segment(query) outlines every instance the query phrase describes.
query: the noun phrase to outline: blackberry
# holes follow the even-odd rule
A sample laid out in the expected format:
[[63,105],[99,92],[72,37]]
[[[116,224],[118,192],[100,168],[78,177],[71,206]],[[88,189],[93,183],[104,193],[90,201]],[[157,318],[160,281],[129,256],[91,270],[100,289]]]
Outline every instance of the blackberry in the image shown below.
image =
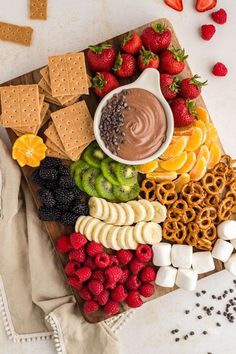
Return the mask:
[[42,179],[51,181],[55,181],[57,179],[58,175],[58,171],[54,168],[40,168],[40,170],[39,174]]
[[61,176],[59,180],[59,187],[65,188],[68,189],[73,189],[75,186],[75,184],[72,178],[70,177],[72,176]]
[[55,208],[49,208],[45,206],[43,206],[39,208],[38,212],[38,216],[40,220],[47,221],[59,221],[59,220],[61,216],[61,211]]
[[41,167],[42,169],[49,168],[56,168],[56,169],[60,167],[62,165],[61,160],[57,158],[47,157],[41,162],[40,168]]
[[46,180],[44,180],[44,187],[48,189],[53,190],[58,187],[58,183],[57,180],[52,181]]
[[64,188],[57,188],[59,189],[55,190],[55,198],[58,203],[63,203],[68,204],[73,201],[74,197],[74,195],[72,191]]
[[82,215],[89,215],[89,209],[87,204],[78,204],[74,206],[71,210],[71,212],[77,215],[77,217],[81,216]]
[[68,168],[62,164],[61,164],[58,169],[58,172],[60,176],[70,176],[70,172],[69,168]]
[[71,203],[67,203],[63,202],[65,203],[57,203],[56,206],[59,210],[64,211],[69,211],[71,208]]
[[73,190],[74,195],[76,200],[77,200],[77,203],[86,203],[88,202],[88,198],[87,194],[86,194],[82,191],[76,187]]
[[61,223],[65,226],[74,226],[78,217],[74,214],[69,212],[66,212],[61,215],[61,220],[60,218]]
[[37,169],[35,169],[32,173],[31,178],[32,176],[32,181],[37,184],[41,186],[44,186],[44,182],[45,182],[40,176],[39,174],[40,170],[38,167]]
[[55,207],[53,206],[57,203],[56,202],[54,198],[54,197],[53,192],[47,189],[43,188],[38,191],[39,198],[42,204],[47,207],[50,208]]

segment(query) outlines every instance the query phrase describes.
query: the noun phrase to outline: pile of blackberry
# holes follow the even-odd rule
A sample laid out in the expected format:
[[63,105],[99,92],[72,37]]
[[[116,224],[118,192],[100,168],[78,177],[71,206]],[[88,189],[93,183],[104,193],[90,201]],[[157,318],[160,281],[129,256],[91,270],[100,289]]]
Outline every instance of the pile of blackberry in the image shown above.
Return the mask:
[[58,221],[66,226],[74,226],[77,219],[80,215],[88,215],[88,200],[86,194],[77,188],[71,176],[68,168],[62,164],[61,159],[47,157],[42,162],[39,168],[35,169],[32,174],[32,180],[41,187],[38,191],[38,195],[42,205],[38,211],[39,218],[44,221]]

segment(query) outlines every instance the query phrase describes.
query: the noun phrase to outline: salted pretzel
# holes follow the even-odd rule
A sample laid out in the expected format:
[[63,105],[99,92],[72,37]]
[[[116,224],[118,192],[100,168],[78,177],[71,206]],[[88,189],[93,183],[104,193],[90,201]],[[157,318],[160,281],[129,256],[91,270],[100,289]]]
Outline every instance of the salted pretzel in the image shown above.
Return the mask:
[[233,160],[232,159],[229,155],[222,155],[219,162],[222,163],[227,164],[225,165],[231,166]]
[[145,199],[149,201],[154,201],[156,198],[155,189],[156,191],[156,182],[148,179],[144,179],[141,184],[140,191],[138,198],[141,199]]
[[198,242],[198,238],[199,226],[194,222],[190,222],[187,226],[187,235],[185,240],[187,244],[194,247],[197,243]]
[[212,242],[212,243],[216,240],[217,236],[217,233],[215,225],[212,223],[208,229],[204,230],[204,238],[205,238]]
[[212,195],[221,193],[223,190],[225,186],[225,180],[223,176],[215,176],[213,173],[209,172],[208,171],[202,179],[201,182],[204,189],[208,194],[212,194]]
[[234,181],[230,184],[230,188],[229,186],[230,191],[236,191],[236,180]]
[[203,237],[201,237],[200,239],[199,237],[197,244],[194,246],[198,249],[204,251],[211,251],[212,249],[212,245],[211,241]]
[[197,205],[202,203],[204,196],[204,191],[201,186],[201,185],[196,182],[194,182],[192,181],[185,185],[182,189],[181,195],[184,200],[187,201],[188,204],[193,205]]
[[213,207],[207,206],[209,207],[204,207],[198,214],[196,218],[196,221],[200,229],[205,230],[209,228],[212,222],[216,219],[217,215],[216,209]]
[[163,181],[165,182],[158,183],[156,186],[156,196],[159,202],[164,205],[170,205],[174,203],[177,200],[178,196],[176,191],[175,190],[175,184],[171,181]]
[[209,194],[204,200],[204,205],[207,206],[212,206],[217,208],[218,207],[220,202],[220,198],[219,194]]
[[234,204],[233,203],[232,213],[236,213],[236,190],[234,191],[233,189],[232,191],[230,190],[228,191],[227,191],[225,196],[226,198],[229,197],[233,198]]
[[183,243],[186,237],[186,228],[184,224],[182,222],[178,221],[171,221],[166,219],[163,224],[163,238],[174,243],[180,244],[184,244]]
[[211,171],[215,176],[224,176],[228,171],[230,166],[224,162],[218,162]]
[[218,211],[218,220],[216,221],[221,222],[229,219],[233,212],[234,204],[234,199],[231,197],[227,197],[221,200]]

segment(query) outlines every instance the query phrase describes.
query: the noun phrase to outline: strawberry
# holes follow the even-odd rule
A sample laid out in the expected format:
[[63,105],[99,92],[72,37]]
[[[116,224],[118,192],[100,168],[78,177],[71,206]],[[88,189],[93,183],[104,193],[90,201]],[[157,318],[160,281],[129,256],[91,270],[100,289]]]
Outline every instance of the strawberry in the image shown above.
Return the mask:
[[226,66],[222,63],[219,62],[215,64],[212,70],[212,73],[216,76],[226,76],[228,72],[228,70]]
[[189,100],[185,100],[182,98],[177,98],[172,101],[170,105],[171,107],[174,119],[174,126],[177,127],[182,127],[187,126],[193,122],[196,114],[194,102]]
[[201,93],[201,88],[207,84],[207,81],[201,82],[197,79],[201,78],[197,75],[192,76],[194,77],[183,79],[180,85],[180,96],[184,98],[185,99],[196,99]]
[[130,77],[134,75],[136,73],[137,67],[135,58],[130,54],[120,54],[120,52],[117,56],[113,69],[114,70],[116,75],[122,78]]
[[170,30],[164,25],[159,23],[153,23],[152,25],[147,27],[143,32],[141,36],[142,41],[144,46],[148,49],[155,53],[158,52],[165,50],[169,47],[170,44],[172,39],[172,35]]
[[126,52],[127,53],[132,54],[134,55],[138,53],[142,47],[142,41],[140,36],[136,33],[130,33],[126,35],[123,40],[121,46],[122,51]]
[[204,12],[212,9],[217,5],[217,0],[197,0],[195,6],[196,10],[200,12]]
[[214,12],[211,14],[211,18],[218,24],[225,24],[227,21],[227,14],[225,10],[221,8],[221,9],[217,10],[219,11]]
[[180,79],[177,77],[172,77],[171,75],[167,74],[160,74],[160,84],[162,92],[163,95],[166,100],[170,100],[174,99],[177,95],[179,91]]
[[140,70],[141,71],[142,71],[147,68],[152,68],[157,69],[159,65],[159,57],[151,51],[147,50],[143,47],[138,58],[138,66]]
[[185,54],[185,50],[179,49],[172,47],[170,47],[170,48],[162,53],[160,57],[160,63],[159,68],[160,72],[165,73],[167,73],[171,75],[175,75],[180,73],[184,70],[185,66],[185,60],[187,59],[188,55]]
[[92,80],[94,90],[97,96],[102,97],[109,93],[111,91],[119,86],[119,82],[117,80],[114,75],[108,72],[97,72],[95,77]]
[[216,31],[216,29],[214,25],[210,24],[208,25],[202,25],[201,28],[201,36],[203,39],[208,41],[209,40],[212,38]]
[[182,0],[164,0],[165,4],[167,5],[173,9],[177,11],[181,11],[179,12],[183,11],[183,4]]
[[87,57],[88,63],[92,71],[96,72],[99,71],[109,71],[112,69],[115,59],[116,56],[114,48],[112,48],[110,44],[105,43],[98,45],[90,45],[87,53]]

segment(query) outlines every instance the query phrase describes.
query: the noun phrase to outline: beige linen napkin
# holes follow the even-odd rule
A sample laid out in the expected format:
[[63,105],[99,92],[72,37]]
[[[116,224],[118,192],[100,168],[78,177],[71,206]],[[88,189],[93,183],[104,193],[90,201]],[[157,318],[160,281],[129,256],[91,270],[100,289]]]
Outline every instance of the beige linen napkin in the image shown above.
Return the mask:
[[54,337],[57,352],[63,354],[79,354],[92,353],[114,354],[118,353],[118,342],[109,322],[103,322],[99,324],[89,324],[83,319],[70,289],[67,285],[56,255],[43,225],[37,216],[35,206],[29,191],[17,165],[12,159],[5,145],[0,139],[0,302],[0,306],[3,317],[4,325],[10,338],[16,341]]

